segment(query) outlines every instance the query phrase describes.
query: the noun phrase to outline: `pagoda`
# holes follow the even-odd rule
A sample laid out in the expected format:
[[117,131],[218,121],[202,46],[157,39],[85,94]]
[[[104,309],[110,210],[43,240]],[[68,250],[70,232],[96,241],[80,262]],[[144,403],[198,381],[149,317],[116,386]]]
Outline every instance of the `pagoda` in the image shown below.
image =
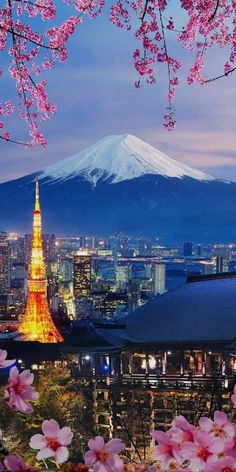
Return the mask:
[[28,290],[27,303],[24,315],[19,327],[19,332],[25,335],[25,339],[29,341],[37,341],[43,343],[55,343],[63,341],[63,339],[53,322],[49,309],[47,297],[47,281],[43,253],[41,219],[41,214],[39,198],[39,187],[38,178],[36,178],[36,188],[35,207],[33,215],[33,235],[31,255],[28,280]]

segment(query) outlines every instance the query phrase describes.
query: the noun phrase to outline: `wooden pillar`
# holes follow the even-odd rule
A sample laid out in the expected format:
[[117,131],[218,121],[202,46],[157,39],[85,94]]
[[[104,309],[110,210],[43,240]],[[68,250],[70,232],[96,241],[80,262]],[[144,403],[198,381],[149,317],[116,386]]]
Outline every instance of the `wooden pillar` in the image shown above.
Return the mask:
[[167,361],[167,353],[165,352],[163,353],[162,364],[162,375],[166,375]]

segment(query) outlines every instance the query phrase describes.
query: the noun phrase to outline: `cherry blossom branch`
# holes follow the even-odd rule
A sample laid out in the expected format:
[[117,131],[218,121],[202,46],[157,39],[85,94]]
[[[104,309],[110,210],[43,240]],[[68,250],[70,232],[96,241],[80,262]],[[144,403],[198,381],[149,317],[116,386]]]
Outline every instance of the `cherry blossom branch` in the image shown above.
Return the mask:
[[[166,41],[165,34],[164,26],[163,21],[161,9],[159,7],[159,12],[161,28],[163,40],[164,49],[165,53],[167,66],[168,76],[168,84],[169,94],[171,89],[170,85],[171,75],[169,62],[169,58]],[[171,107],[171,102],[169,98],[169,104]]]
[[0,135],[0,139],[4,141],[10,142],[16,144],[28,147],[32,147],[31,144],[19,141],[13,140],[10,138],[6,138]]
[[142,24],[146,15],[148,5],[149,1],[150,0],[145,0],[145,2],[144,9],[142,15],[141,20]]
[[[14,35],[23,39],[30,42],[31,43],[36,45],[40,47],[41,48],[43,48],[51,50],[57,50],[60,48],[48,46],[44,44],[42,44],[34,40],[23,35],[19,33],[14,30]],[[0,29],[1,29],[12,34],[12,30],[11,30],[0,25]]]
[[235,67],[230,70],[226,72],[225,73],[218,76],[214,77],[213,78],[204,80],[204,82],[202,83],[206,84],[212,82],[213,82],[220,79],[228,76],[233,73],[236,69],[236,67]]
[[[13,27],[12,25],[11,32],[13,43],[13,51],[16,63],[16,65],[19,75],[21,83],[22,91],[24,99],[24,104],[28,103],[27,102],[27,100],[25,88],[23,83],[22,72],[20,66],[21,63],[22,65],[22,61],[19,61],[17,55],[15,48],[16,44],[15,32],[14,31]],[[30,123],[31,125],[32,128],[33,126],[31,115],[28,108],[25,106],[26,112]],[[11,20],[13,26],[12,10],[12,7],[11,0],[8,0],[10,14],[11,16]],[[19,49],[20,47],[20,42],[19,44]]]
[[216,6],[214,11],[209,19],[209,23],[212,19],[213,20],[217,13],[219,6],[219,2],[220,4],[219,0],[216,0]]

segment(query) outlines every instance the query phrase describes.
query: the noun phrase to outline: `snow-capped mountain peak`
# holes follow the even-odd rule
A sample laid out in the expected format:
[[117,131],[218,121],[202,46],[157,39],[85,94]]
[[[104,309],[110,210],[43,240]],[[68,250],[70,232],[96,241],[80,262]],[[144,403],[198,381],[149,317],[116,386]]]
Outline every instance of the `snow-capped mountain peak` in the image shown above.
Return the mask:
[[66,180],[74,177],[80,175],[95,186],[100,179],[105,180],[109,179],[109,183],[115,183],[136,178],[146,174],[151,174],[178,178],[189,177],[201,181],[206,181],[215,180],[213,177],[190,167],[169,157],[165,154],[134,136],[126,134],[127,135],[111,135],[104,138],[73,156],[61,161],[46,168],[41,175],[41,178],[49,177],[50,179],[61,180]]

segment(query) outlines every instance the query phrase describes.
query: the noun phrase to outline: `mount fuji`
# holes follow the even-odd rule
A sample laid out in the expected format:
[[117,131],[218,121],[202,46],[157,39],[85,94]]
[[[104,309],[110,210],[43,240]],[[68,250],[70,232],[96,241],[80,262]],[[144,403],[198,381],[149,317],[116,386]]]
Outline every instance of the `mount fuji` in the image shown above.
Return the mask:
[[76,235],[81,234],[110,235],[118,231],[134,235],[160,236],[165,241],[173,243],[189,239],[193,241],[233,241],[236,236],[236,183],[222,181],[173,159],[146,143],[131,135],[114,135],[105,137],[89,147],[70,157],[33,174],[0,184],[0,229],[27,232],[31,230],[31,223],[34,194],[35,176],[39,175],[44,228],[44,232],[54,232],[59,235]]

